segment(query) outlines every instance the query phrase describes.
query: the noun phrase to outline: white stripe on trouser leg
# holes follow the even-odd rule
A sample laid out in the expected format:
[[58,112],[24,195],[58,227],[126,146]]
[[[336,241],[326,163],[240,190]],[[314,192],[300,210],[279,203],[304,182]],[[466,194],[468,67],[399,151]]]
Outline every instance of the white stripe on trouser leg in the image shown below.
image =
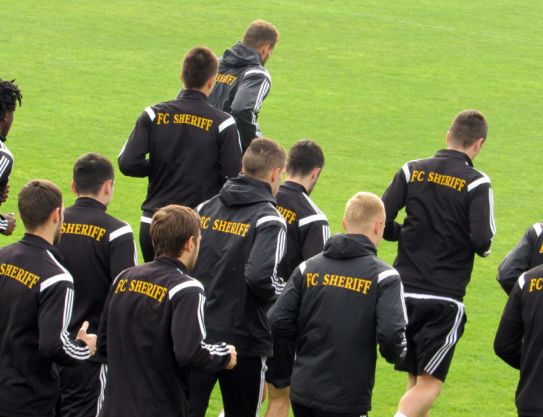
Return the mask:
[[256,417],[259,417],[259,414],[260,408],[262,404],[264,391],[265,379],[265,374],[267,369],[266,364],[267,357],[262,355],[261,360],[262,364],[261,371],[261,377],[260,382],[259,395],[256,413]]
[[447,336],[444,344],[436,353],[428,363],[424,369],[426,373],[433,374],[443,360],[446,355],[449,351],[455,344],[458,339],[458,329],[462,321],[464,311],[464,307],[460,304],[456,304],[458,310],[456,316],[455,321],[451,330]]
[[102,364],[101,367],[99,376],[100,384],[100,394],[97,403],[97,410],[96,417],[98,417],[102,408],[104,399],[105,397],[105,389],[107,377],[107,364]]

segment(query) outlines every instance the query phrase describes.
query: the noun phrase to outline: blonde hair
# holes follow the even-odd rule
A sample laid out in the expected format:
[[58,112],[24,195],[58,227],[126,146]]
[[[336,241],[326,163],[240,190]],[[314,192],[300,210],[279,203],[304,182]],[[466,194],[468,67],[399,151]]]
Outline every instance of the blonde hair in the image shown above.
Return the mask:
[[364,228],[371,227],[374,222],[377,218],[385,219],[385,211],[384,204],[378,196],[369,192],[358,192],[348,200],[345,210],[344,219],[347,224],[352,227],[359,227]]

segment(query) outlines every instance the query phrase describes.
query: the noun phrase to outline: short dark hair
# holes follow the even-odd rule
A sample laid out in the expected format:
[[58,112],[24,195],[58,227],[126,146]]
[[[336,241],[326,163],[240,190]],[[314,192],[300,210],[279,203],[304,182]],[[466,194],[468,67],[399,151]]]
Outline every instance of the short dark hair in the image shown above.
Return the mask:
[[191,49],[186,55],[185,55],[182,68],[181,77],[186,89],[197,89],[202,88],[209,79],[217,74],[218,68],[218,60],[214,53],[209,48],[202,46]]
[[253,21],[246,30],[243,36],[242,43],[246,46],[256,49],[266,44],[270,44],[274,48],[279,38],[279,32],[275,26],[269,22],[262,20]]
[[150,228],[150,234],[155,253],[155,256],[167,256],[177,258],[181,255],[184,246],[191,236],[199,237],[200,233],[200,216],[192,209],[184,206],[174,205],[169,205],[157,210],[153,216]]
[[449,130],[451,139],[455,143],[463,148],[469,148],[478,139],[482,138],[486,140],[488,129],[487,121],[482,113],[477,110],[465,110],[456,115]]
[[22,95],[17,85],[14,84],[15,80],[6,81],[0,79],[0,121],[6,113],[13,112],[15,109],[17,101],[19,102],[20,107],[22,103]]
[[247,175],[260,179],[266,176],[273,168],[282,168],[285,166],[286,154],[284,149],[282,146],[270,139],[260,138],[262,139],[255,139],[251,142],[244,155],[242,161],[243,172]]
[[30,180],[20,191],[18,195],[18,207],[21,218],[25,227],[28,231],[32,231],[46,223],[50,216],[53,210],[62,207],[62,194],[60,189],[53,183],[47,180],[39,179],[34,180]]
[[105,181],[114,179],[114,168],[111,162],[103,156],[97,153],[88,153],[79,157],[74,164],[73,173],[73,179],[77,193],[80,194],[97,194]]
[[324,155],[321,147],[315,142],[311,140],[302,139],[298,141],[290,148],[287,161],[287,172],[291,175],[299,175],[303,176],[307,175],[315,168],[322,168],[324,165]]

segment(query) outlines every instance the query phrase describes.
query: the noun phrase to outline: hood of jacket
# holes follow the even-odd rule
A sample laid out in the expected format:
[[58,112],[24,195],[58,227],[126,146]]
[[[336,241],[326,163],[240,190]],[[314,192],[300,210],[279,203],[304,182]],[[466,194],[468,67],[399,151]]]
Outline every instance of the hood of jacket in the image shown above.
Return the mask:
[[257,50],[251,48],[244,45],[240,42],[237,42],[234,46],[227,50],[225,52],[222,58],[223,63],[229,66],[237,67],[241,67],[251,65],[261,65],[261,59],[260,55]]
[[323,252],[324,256],[335,259],[346,259],[370,255],[376,255],[377,251],[375,246],[366,236],[359,234],[337,234],[328,239],[324,247],[324,251]]
[[226,206],[240,206],[253,204],[263,202],[268,202],[276,206],[276,201],[269,184],[251,177],[240,174],[238,177],[229,179],[224,185],[219,194],[220,199]]

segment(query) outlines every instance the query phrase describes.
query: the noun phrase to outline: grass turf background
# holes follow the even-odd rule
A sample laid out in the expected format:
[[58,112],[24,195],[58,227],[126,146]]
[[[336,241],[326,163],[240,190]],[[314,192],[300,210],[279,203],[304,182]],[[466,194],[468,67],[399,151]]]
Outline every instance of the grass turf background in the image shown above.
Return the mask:
[[[9,201],[2,206],[3,212],[16,211],[16,193],[29,178],[49,178],[62,187],[68,205],[74,199],[69,190],[72,163],[82,152],[99,151],[114,160],[141,112],[147,105],[173,98],[179,89],[178,73],[183,54],[194,45],[206,44],[219,55],[239,38],[249,22],[257,18],[269,19],[279,28],[282,38],[268,64],[274,83],[260,115],[262,132],[288,146],[303,136],[321,142],[326,154],[326,166],[312,197],[329,217],[333,231],[338,233],[344,204],[355,191],[365,190],[381,194],[396,171],[408,160],[429,156],[444,145],[445,132],[455,113],[466,108],[482,109],[489,121],[489,138],[475,164],[492,178],[498,231],[490,258],[477,260],[466,300],[468,325],[459,346],[443,393],[432,411],[434,416],[515,416],[514,397],[517,374],[493,355],[492,340],[506,298],[494,279],[499,261],[512,248],[527,227],[540,219],[540,102],[542,94],[541,61],[543,3],[516,0],[436,2],[426,0],[389,2],[326,1],[210,2],[120,0],[76,2],[55,0],[48,2],[21,0],[3,6],[0,57],[0,79],[16,78],[24,96],[7,143],[16,158]],[[109,212],[131,223],[137,234],[146,181],[117,175],[116,193]],[[393,415],[406,378],[380,359],[377,372],[372,416]],[[383,242],[379,254],[390,263],[394,260],[395,245]],[[214,394],[208,415],[215,416],[220,409],[220,399]],[[5,244],[23,235],[20,223],[13,238],[2,238]]]

